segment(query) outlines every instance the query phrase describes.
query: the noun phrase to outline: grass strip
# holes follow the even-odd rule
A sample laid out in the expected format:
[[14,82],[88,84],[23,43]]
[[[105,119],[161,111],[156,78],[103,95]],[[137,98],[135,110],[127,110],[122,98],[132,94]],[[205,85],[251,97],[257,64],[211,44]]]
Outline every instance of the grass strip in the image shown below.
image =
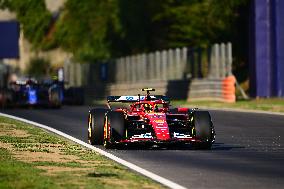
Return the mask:
[[214,101],[195,101],[193,100],[189,102],[185,101],[172,101],[172,105],[174,106],[181,107],[186,107],[184,106],[190,107],[194,107],[219,108],[230,108],[234,109],[255,110],[267,111],[276,112],[284,112],[284,99],[278,98],[270,98],[268,99],[261,99],[243,100],[239,100],[235,102],[237,103],[229,103]]
[[93,188],[150,188],[164,188],[163,186],[147,178],[135,173],[124,167],[90,150],[80,146],[74,143],[54,134],[32,126],[31,125],[0,116],[0,188],[7,189],[11,188],[15,189],[22,188],[34,188],[38,189],[45,188]]

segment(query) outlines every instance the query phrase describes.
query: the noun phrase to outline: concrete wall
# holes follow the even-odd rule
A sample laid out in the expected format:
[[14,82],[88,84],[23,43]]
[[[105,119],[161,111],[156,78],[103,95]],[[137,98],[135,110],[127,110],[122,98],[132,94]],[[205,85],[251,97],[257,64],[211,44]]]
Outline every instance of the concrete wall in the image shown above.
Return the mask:
[[96,99],[104,99],[110,95],[133,95],[144,94],[140,89],[147,87],[156,88],[155,94],[166,95],[170,97],[171,99],[192,101],[197,100],[207,100],[224,101],[223,96],[222,83],[222,79],[194,79],[192,80],[178,80],[158,81],[150,85],[143,82],[124,84],[110,84],[102,83],[94,85],[91,87],[85,87],[85,91],[86,93],[85,97],[87,102],[91,102]]
[[[157,94],[165,94],[174,99],[192,100],[196,99],[200,100],[205,99],[223,100],[223,94],[222,81],[228,76],[232,75],[232,58],[231,43],[223,44],[215,44],[208,49],[194,49],[188,50],[187,48],[162,50],[147,54],[141,54],[124,57],[112,60],[99,62],[94,64],[73,64],[71,60],[65,61],[64,67],[65,73],[65,79],[70,87],[74,86],[78,87],[81,86],[85,87],[87,102],[97,98],[104,98],[109,95],[138,95],[140,88],[150,87],[155,88]],[[200,52],[205,53],[200,55]]]

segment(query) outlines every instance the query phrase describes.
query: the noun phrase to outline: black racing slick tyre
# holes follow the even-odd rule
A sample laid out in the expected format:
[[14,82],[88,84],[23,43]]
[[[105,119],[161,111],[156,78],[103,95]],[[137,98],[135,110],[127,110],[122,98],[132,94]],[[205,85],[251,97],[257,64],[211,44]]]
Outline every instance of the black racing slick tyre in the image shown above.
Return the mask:
[[120,142],[123,138],[124,140],[125,134],[125,117],[123,113],[124,112],[118,112],[112,111],[108,113],[108,117],[110,125],[111,131],[111,141],[116,142]]
[[200,141],[193,144],[194,147],[200,149],[211,149],[212,143],[213,134],[212,131],[212,124],[211,117],[208,111],[196,111],[193,113],[194,123],[194,129],[196,140]]
[[50,90],[49,99],[50,106],[53,108],[60,108],[62,104],[61,105],[60,94],[60,90],[59,90],[55,88],[55,89]]
[[90,109],[88,120],[88,140],[90,144],[95,145],[102,145],[104,141],[104,120],[107,109],[92,109],[91,111]]

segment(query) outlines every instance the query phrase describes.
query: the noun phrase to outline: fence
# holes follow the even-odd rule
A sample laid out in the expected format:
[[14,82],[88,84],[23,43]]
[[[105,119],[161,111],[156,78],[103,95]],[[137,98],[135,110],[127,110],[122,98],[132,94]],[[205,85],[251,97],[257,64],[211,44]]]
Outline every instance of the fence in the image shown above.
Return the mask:
[[141,87],[155,86],[159,92],[169,94],[177,98],[193,99],[200,98],[208,98],[223,99],[222,82],[227,76],[232,75],[232,47],[231,43],[222,43],[220,44],[215,44],[211,47],[207,48],[197,48],[189,49],[185,47],[154,52],[146,54],[141,54],[123,57],[117,59],[101,62],[94,64],[74,64],[67,60],[64,66],[65,70],[65,80],[67,80],[70,86],[83,86],[95,97],[103,97],[110,94],[135,94],[139,91],[137,89]]

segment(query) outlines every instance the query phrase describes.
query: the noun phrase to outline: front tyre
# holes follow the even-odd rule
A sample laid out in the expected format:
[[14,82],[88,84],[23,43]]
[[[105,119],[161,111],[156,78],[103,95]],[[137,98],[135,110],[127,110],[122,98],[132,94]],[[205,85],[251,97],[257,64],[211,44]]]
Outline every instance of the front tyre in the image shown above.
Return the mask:
[[110,134],[110,139],[112,143],[117,143],[124,139],[125,138],[126,126],[124,113],[122,112],[120,112],[112,111],[108,113],[108,118],[110,126],[111,131]]
[[51,90],[50,88],[49,95],[49,103],[52,108],[60,108],[62,104],[61,102],[60,95],[60,90],[57,88],[52,88]]
[[194,134],[195,138],[200,142],[197,142],[193,143],[193,147],[199,149],[211,149],[212,144],[214,136],[213,127],[212,120],[211,122],[211,117],[208,111],[195,111],[194,113],[193,111],[194,127]]
[[103,109],[94,109],[90,110],[88,120],[88,140],[90,144],[95,145],[103,145],[104,141],[104,120],[107,109]]

